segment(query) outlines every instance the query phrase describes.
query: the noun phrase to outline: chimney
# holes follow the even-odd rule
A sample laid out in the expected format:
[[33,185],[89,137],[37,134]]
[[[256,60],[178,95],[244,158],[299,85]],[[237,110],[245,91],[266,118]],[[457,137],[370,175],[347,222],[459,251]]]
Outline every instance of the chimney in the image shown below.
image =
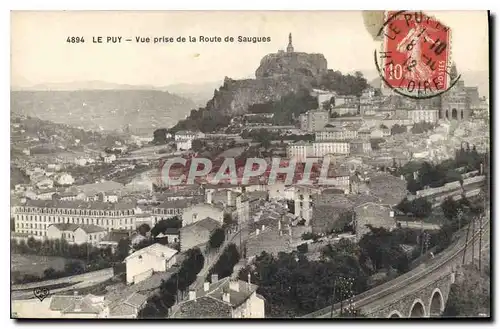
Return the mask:
[[205,283],[204,281],[204,290],[205,292],[209,290],[210,286],[210,282],[206,281]]
[[265,229],[265,225],[262,225],[262,226],[261,230],[264,231]]
[[251,284],[251,275],[249,272],[247,278],[248,276],[248,284]]
[[231,190],[227,190],[227,202],[230,207],[232,204],[232,192]]
[[211,282],[212,284],[218,282],[218,274],[212,274],[211,277]]
[[194,290],[190,290],[189,293],[189,300],[195,300],[196,298],[196,291]]
[[212,190],[207,190],[206,193],[206,203],[211,204],[212,204],[212,192],[213,194]]
[[239,280],[237,279],[231,279],[229,283],[229,286],[230,290],[234,291],[239,292]]
[[229,303],[230,303],[230,293],[228,292],[223,292],[223,301]]

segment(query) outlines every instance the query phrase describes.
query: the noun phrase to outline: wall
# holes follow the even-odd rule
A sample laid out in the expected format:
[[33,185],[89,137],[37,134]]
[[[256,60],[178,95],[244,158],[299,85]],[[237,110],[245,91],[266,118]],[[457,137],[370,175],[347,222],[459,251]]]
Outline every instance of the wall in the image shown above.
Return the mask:
[[[134,276],[142,273],[147,270],[162,271],[166,271],[166,262],[163,258],[147,253],[143,253],[142,255],[138,255],[130,258],[126,261],[126,265],[127,283],[131,283],[134,282]],[[138,257],[142,256],[142,258]]]
[[[139,274],[133,276],[133,283],[136,284],[152,276],[153,274],[153,269],[149,269]],[[127,283],[129,283],[128,280]]]
[[[207,204],[198,204],[186,209],[182,215],[182,225],[185,226],[209,217],[220,222],[222,225],[223,221],[223,211],[215,206]],[[196,219],[192,216],[195,215]]]
[[196,228],[192,227],[194,228],[181,229],[180,234],[180,251],[182,252],[200,244],[203,244],[208,242],[211,234],[212,233],[205,229]]
[[255,291],[243,304],[233,310],[232,315],[233,318],[265,318],[265,303],[263,299],[259,298]]

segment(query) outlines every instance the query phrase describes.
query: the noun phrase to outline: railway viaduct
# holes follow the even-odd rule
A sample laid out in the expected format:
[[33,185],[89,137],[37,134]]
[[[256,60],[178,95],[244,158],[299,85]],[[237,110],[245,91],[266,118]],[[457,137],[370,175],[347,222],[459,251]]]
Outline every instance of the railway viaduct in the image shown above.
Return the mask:
[[[454,242],[451,246],[426,263],[422,264],[416,268],[390,281],[362,293],[353,298],[353,306],[365,316],[371,318],[398,318],[421,317],[436,317],[441,315],[444,310],[447,301],[451,286],[455,281],[458,268],[462,266],[463,260],[467,263],[471,262],[473,255],[479,255],[479,236],[482,236],[483,245],[489,245],[490,232],[489,219],[489,214],[480,231],[478,223],[476,232],[469,237],[467,242],[464,236]],[[340,312],[340,303],[330,306],[307,315],[304,318],[322,318],[337,317]]]

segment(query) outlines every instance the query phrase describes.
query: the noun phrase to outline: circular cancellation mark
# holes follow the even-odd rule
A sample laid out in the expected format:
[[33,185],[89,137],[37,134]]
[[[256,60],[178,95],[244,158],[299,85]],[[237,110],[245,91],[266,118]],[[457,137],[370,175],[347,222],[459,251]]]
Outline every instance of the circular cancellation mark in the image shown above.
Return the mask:
[[386,86],[403,96],[416,99],[428,99],[441,95],[453,87],[461,76],[451,77],[450,73],[451,61],[450,57],[451,33],[450,29],[435,19],[420,12],[402,11],[390,11],[386,13],[387,19],[379,30],[378,37],[382,37],[382,48],[380,52],[374,51],[374,61],[380,77]]

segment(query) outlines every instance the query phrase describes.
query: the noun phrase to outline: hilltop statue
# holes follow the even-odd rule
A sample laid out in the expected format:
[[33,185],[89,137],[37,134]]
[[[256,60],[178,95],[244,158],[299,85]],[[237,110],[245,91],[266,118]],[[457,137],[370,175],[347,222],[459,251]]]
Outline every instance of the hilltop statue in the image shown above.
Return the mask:
[[292,35],[293,34],[289,33],[289,42],[287,48],[287,53],[293,53],[294,51],[294,49],[292,43]]

